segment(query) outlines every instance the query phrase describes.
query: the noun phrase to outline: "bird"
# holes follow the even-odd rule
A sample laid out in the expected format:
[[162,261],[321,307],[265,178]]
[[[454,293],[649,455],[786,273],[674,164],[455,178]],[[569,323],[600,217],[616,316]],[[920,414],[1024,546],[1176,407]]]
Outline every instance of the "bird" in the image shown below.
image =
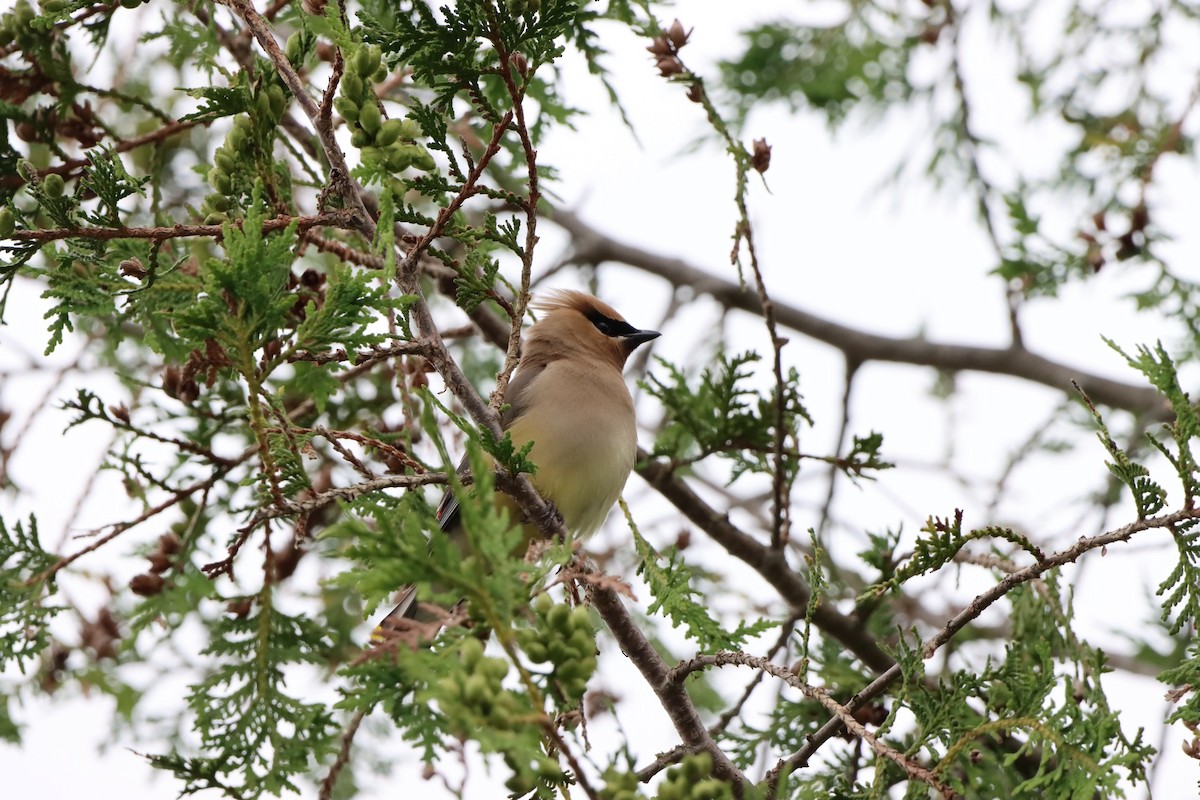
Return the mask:
[[[592,295],[572,290],[554,290],[531,301],[531,308],[544,313],[525,335],[519,364],[507,389],[501,423],[517,448],[533,442],[528,457],[538,467],[531,480],[538,492],[557,509],[569,534],[583,540],[599,529],[619,497],[635,463],[637,448],[634,402],[622,374],[628,357],[640,346],[661,336],[658,331],[635,328],[610,306]],[[403,620],[422,620],[415,585],[403,588],[398,605],[376,626],[371,638],[376,645],[388,639],[387,631],[405,627]],[[453,536],[461,524],[457,498],[447,490],[436,512],[440,530]],[[513,501],[498,495],[498,502],[515,509]]]

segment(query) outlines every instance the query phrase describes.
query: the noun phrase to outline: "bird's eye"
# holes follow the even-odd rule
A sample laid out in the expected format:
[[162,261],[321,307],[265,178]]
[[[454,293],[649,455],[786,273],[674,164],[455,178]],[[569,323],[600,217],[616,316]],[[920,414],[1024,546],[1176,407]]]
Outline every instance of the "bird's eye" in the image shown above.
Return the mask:
[[620,337],[632,332],[635,332],[633,328],[623,321],[614,319],[598,312],[587,314],[587,317],[601,334],[607,337],[614,338]]

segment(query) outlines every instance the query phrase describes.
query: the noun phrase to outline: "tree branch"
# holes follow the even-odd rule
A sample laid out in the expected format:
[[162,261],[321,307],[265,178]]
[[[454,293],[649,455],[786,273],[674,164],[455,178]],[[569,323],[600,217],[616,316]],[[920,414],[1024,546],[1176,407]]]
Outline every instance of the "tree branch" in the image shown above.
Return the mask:
[[624,654],[639,670],[660,701],[689,752],[708,752],[713,760],[715,776],[732,783],[736,797],[742,798],[743,787],[751,782],[729,759],[709,734],[684,687],[631,618],[616,592],[612,588],[588,581],[587,588],[589,598],[606,623]]
[[[1136,533],[1152,529],[1171,528],[1186,521],[1200,519],[1200,508],[1185,508],[1170,514],[1142,519],[1108,532],[1091,537],[1082,537],[1071,547],[1052,554],[1020,570],[1010,573],[994,586],[979,595],[961,611],[948,621],[936,635],[924,644],[921,654],[923,659],[928,659],[987,608],[1017,586],[1036,579],[1051,569],[1073,562],[1089,551],[1127,540]],[[835,716],[808,738],[805,745],[797,752],[777,765],[768,776],[768,781],[777,783],[781,775],[798,766],[804,766],[824,743],[844,729],[843,721]],[[853,697],[845,706],[851,713],[881,694],[903,674],[900,664],[894,664]]]
[[[926,366],[949,371],[974,371],[1006,375],[1032,381],[1067,393],[1075,379],[1093,399],[1104,405],[1162,419],[1170,418],[1169,405],[1155,390],[1106,378],[1033,353],[1021,347],[991,348],[939,343],[916,337],[896,338],[874,334],[841,324],[775,300],[778,323],[838,349],[852,362],[884,361]],[[560,209],[553,212],[552,220],[573,236],[574,262],[595,265],[608,261],[623,263],[710,296],[725,307],[762,315],[760,298],[736,284],[676,258],[662,256],[615,240],[591,227],[573,212]]]
[[[163,227],[109,228],[95,227],[57,228],[37,230],[22,230],[14,232],[10,238],[14,240],[45,242],[70,238],[82,238],[100,240],[127,239],[145,239],[160,241],[175,238],[208,236],[218,239],[223,237],[223,225],[194,225],[177,224]],[[344,227],[350,223],[350,215],[343,211],[334,211],[311,216],[281,216],[263,220],[262,229],[265,233],[283,230],[294,222],[299,232],[303,233],[315,227]],[[240,220],[230,223],[232,227],[240,229],[244,221]]]
[[[851,709],[836,702],[825,690],[808,685],[788,669],[775,664],[766,658],[753,656],[739,652],[722,652],[709,655],[700,655],[686,662],[682,662],[670,671],[668,680],[681,685],[688,675],[707,668],[730,665],[749,666],[782,680],[809,698],[818,702],[828,710],[855,736],[863,740],[881,756],[897,764],[913,779],[926,783],[948,800],[960,797],[954,791],[935,776],[933,772],[883,742],[868,731],[864,725],[855,719]],[[768,785],[767,800],[774,797],[778,781]]]

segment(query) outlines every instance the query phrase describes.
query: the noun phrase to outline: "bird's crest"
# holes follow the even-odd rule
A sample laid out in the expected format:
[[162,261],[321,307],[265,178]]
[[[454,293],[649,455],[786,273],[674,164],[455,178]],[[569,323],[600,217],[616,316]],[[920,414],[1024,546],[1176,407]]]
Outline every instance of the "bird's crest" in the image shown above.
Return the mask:
[[590,316],[597,312],[607,318],[620,321],[625,321],[623,317],[611,307],[597,298],[582,292],[574,290],[553,290],[535,298],[530,304],[534,309],[548,313],[558,310],[574,310],[586,316]]

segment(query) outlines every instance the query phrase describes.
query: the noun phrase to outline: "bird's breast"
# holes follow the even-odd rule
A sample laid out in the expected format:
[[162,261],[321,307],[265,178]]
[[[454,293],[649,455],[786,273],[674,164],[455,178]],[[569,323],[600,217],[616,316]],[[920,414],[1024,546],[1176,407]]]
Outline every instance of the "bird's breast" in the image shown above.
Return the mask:
[[632,399],[619,370],[594,371],[580,370],[560,361],[548,365],[525,389],[528,395],[521,403],[525,411],[508,426],[518,447],[532,440],[531,460],[539,467],[532,482],[559,510],[568,529],[578,536],[588,536],[601,526],[622,491],[636,458],[636,429]]

